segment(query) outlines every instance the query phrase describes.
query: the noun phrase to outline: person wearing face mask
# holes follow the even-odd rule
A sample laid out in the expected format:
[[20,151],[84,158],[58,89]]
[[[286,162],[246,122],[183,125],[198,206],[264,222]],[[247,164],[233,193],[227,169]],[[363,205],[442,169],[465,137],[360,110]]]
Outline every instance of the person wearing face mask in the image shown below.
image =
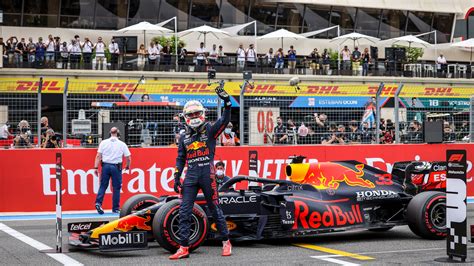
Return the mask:
[[216,172],[216,182],[218,186],[218,189],[225,183],[230,180],[230,177],[226,176],[225,173],[225,166],[224,162],[220,161],[215,164]]
[[239,139],[234,132],[232,132],[233,125],[230,121],[222,134],[221,133],[220,140],[221,146],[240,146],[240,141]]
[[46,116],[42,116],[40,121],[41,123],[41,144],[43,144],[45,142],[46,138],[46,132],[50,129],[52,129],[49,124],[49,121],[47,117]]

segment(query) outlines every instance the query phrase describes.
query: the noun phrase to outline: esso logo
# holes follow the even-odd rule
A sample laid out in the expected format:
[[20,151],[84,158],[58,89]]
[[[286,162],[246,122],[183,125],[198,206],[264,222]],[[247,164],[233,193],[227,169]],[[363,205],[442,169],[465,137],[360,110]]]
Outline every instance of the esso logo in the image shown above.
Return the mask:
[[441,173],[439,174],[433,174],[433,180],[436,182],[442,182],[446,181],[446,173]]

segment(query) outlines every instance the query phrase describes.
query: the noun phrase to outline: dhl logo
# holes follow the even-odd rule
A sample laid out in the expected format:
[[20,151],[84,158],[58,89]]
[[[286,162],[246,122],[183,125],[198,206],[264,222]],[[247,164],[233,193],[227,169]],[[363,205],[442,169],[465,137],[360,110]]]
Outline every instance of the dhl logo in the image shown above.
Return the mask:
[[[230,221],[226,221],[228,230],[231,231],[236,229],[237,227],[237,226],[234,222]],[[216,223],[212,223],[211,226],[211,230],[216,231],[217,231],[217,228]]]
[[180,93],[195,93],[212,92],[211,88],[206,84],[202,83],[185,83],[181,84],[172,84],[171,91],[171,92]]
[[[384,96],[394,96],[396,91],[398,88],[398,86],[384,86],[382,89],[381,94],[379,95]],[[377,92],[378,88],[379,87],[372,86],[368,88],[368,94],[372,94],[375,96]]]
[[[28,92],[33,92],[38,91],[40,85],[40,81],[16,81],[16,86],[14,90],[16,91],[23,92],[21,91]],[[58,81],[43,81],[42,86],[42,91],[62,91],[62,86],[60,86],[60,82]]]
[[191,150],[197,150],[201,148],[206,147],[206,146],[205,142],[194,141],[194,142],[190,143],[192,144],[187,145],[187,149],[188,151]]
[[[135,83],[109,82],[97,82],[96,84],[95,91],[98,92],[132,92],[134,91],[137,84]],[[137,88],[137,92],[143,92],[146,90]]]
[[246,86],[245,91],[245,93],[264,94],[278,93],[278,92],[275,85],[265,85],[259,84],[261,85],[250,86]]
[[341,183],[344,183],[350,186],[354,186],[370,188],[374,188],[375,184],[369,180],[363,178],[364,174],[364,165],[362,164],[355,165],[356,170],[347,167],[336,163],[327,162],[325,163],[313,163],[289,164],[286,169],[286,172],[291,181],[303,184],[309,184],[318,189],[330,189],[337,190]]
[[453,92],[453,88],[447,87],[448,88],[443,88],[440,87],[436,88],[425,88],[424,91],[424,95],[429,96],[453,96],[460,95]]
[[336,95],[347,94],[347,92],[344,92],[339,90],[339,86],[307,86],[307,91],[305,92],[318,95]]

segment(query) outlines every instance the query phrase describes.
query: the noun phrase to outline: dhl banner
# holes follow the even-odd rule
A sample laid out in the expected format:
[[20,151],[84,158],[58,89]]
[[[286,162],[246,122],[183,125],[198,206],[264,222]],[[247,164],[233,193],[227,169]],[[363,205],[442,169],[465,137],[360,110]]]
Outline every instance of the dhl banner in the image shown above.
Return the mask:
[[[378,88],[378,84],[327,84],[320,82],[313,82],[305,81],[299,85],[300,91],[284,82],[274,82],[256,81],[252,87],[248,86],[245,90],[245,96],[336,96],[341,97],[374,96]],[[137,87],[136,94],[195,94],[208,95],[213,94],[215,85],[208,86],[206,80],[189,81],[177,80],[147,80],[145,84],[141,84]],[[68,87],[68,93],[108,94],[110,93],[117,94],[128,94],[135,90],[137,84],[137,80],[119,80],[92,79],[78,81],[70,80]],[[407,97],[468,98],[474,94],[474,86],[458,87],[434,85],[420,85],[406,84],[401,92],[400,97]],[[0,78],[0,92],[34,93],[38,91],[39,79],[27,78]],[[42,86],[42,92],[47,93],[63,93],[66,81],[65,79],[55,78],[44,78]],[[240,94],[240,82],[231,81],[226,83],[225,88],[232,95],[236,96]],[[396,84],[385,84],[381,96],[388,97],[394,95],[398,85]]]
[[[55,211],[55,152],[61,152],[63,159],[63,210],[93,210],[95,199],[99,186],[99,178],[95,175],[93,167],[96,149],[31,149],[27,150],[0,150],[0,212]],[[298,155],[306,156],[308,162],[319,162],[341,160],[356,160],[381,169],[390,172],[395,162],[411,160],[444,161],[447,149],[463,149],[467,150],[468,171],[467,175],[469,196],[474,197],[474,189],[472,163],[474,159],[474,144],[419,144],[415,145],[371,145],[297,146],[283,146],[217,147],[215,159],[224,161],[226,165],[226,174],[231,177],[241,174],[245,175],[249,174],[249,151],[258,151],[258,175],[263,178],[278,179],[285,179],[285,169],[289,156]],[[174,194],[173,189],[173,177],[175,162],[176,148],[166,147],[156,148],[131,148],[132,162],[130,173],[124,173],[121,197],[121,203],[133,195],[140,193],[149,193],[157,196]],[[105,208],[111,208],[111,195],[109,190],[106,195],[104,203]]]

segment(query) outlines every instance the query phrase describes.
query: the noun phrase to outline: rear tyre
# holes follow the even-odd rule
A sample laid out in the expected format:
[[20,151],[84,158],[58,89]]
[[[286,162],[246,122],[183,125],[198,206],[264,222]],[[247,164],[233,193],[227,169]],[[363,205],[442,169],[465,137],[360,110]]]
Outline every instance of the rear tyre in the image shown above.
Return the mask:
[[408,204],[406,216],[409,227],[412,231],[412,232],[421,237],[427,239],[443,239],[447,236],[446,221],[446,197],[445,193],[434,191],[427,191],[416,195]]
[[140,195],[135,195],[128,199],[123,205],[121,210],[120,211],[120,218],[136,212],[151,206],[159,202],[159,198],[152,195],[146,194],[138,194]]
[[[173,253],[180,247],[179,240],[180,240],[179,233],[179,212],[180,200],[176,199],[169,202],[160,207],[154,217],[153,224],[153,234],[160,246]],[[190,251],[197,249],[202,244],[206,238],[209,230],[209,222],[206,214],[201,207],[196,204],[195,203],[192,212],[189,243],[189,247]]]

